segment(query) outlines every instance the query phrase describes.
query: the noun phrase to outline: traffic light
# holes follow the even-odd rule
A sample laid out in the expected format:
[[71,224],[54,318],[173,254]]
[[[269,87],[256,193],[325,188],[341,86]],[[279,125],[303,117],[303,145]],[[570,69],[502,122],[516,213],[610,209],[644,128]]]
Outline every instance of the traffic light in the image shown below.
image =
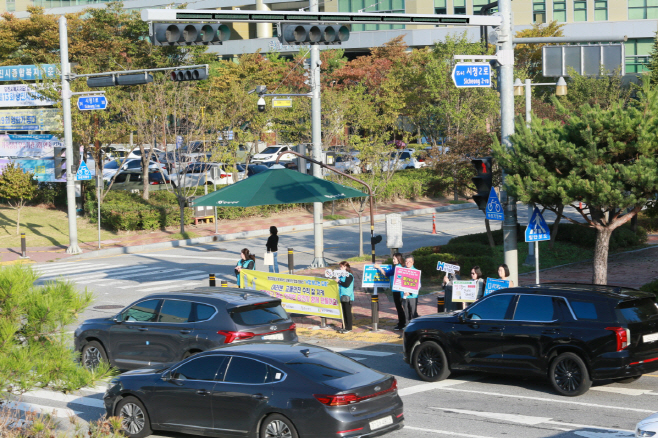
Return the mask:
[[140,73],[138,74],[115,75],[109,76],[89,77],[87,80],[87,87],[107,87],[123,85],[138,85],[153,82],[153,76],[146,73]]
[[197,68],[199,69],[181,70],[172,71],[170,74],[171,79],[176,82],[181,81],[186,81],[203,80],[208,78],[208,74],[205,68]]
[[151,37],[152,44],[159,46],[203,45],[214,45],[221,44],[225,41],[229,40],[231,32],[227,25],[217,23],[213,24],[179,23],[155,23],[153,26],[153,33]]
[[65,172],[63,165],[67,159],[62,155],[66,152],[64,147],[54,147],[54,171],[55,179],[61,179]]
[[291,45],[309,44],[313,45],[318,44],[340,44],[349,40],[350,31],[348,27],[344,25],[328,25],[294,24],[281,24],[281,31],[279,36],[279,40],[282,44]]
[[371,245],[374,246],[376,245],[382,241],[382,236],[380,235],[375,236],[371,237]]
[[73,161],[71,164],[71,173],[75,175],[80,165],[81,158],[80,149],[80,145],[76,143],[74,143],[73,148]]
[[485,157],[473,159],[471,161],[476,170],[476,176],[472,178],[476,188],[477,194],[473,196],[473,200],[477,204],[479,209],[486,212],[486,206],[493,183],[492,178],[492,157]]

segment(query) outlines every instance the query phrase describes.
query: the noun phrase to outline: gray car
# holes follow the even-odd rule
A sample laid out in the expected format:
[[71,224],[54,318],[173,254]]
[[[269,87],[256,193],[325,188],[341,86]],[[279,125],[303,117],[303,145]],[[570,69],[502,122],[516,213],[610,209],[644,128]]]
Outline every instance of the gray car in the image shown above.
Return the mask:
[[113,317],[86,320],[75,330],[75,350],[81,352],[83,365],[92,369],[102,360],[120,369],[133,369],[178,361],[197,353],[228,344],[255,341],[297,341],[295,325],[282,307],[280,300],[263,293],[232,288],[201,288],[187,291],[151,294],[133,303]]

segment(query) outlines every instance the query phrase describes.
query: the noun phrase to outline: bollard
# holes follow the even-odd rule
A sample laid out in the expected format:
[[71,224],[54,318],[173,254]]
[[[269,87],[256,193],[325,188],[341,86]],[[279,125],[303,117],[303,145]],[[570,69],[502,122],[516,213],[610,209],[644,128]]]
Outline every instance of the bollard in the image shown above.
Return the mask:
[[327,326],[326,321],[326,317],[321,317],[321,321],[320,326],[322,328],[326,328]]
[[293,248],[288,248],[288,260],[289,274],[293,274],[294,272],[294,252]]
[[216,278],[214,273],[210,273],[212,274],[209,274],[209,286],[211,287],[215,287],[216,285]]
[[444,289],[444,312],[452,312],[454,309],[454,304],[452,301],[452,286],[450,286],[446,285]]
[[228,281],[226,280],[221,280],[221,284],[220,282],[221,287],[228,287]]
[[436,229],[435,216],[435,212],[433,215],[433,226],[431,235],[432,234],[437,234]]
[[28,257],[26,253],[26,237],[25,233],[21,233],[21,250],[22,254],[21,258],[28,258]]
[[372,331],[378,331],[378,324],[379,318],[378,314],[379,306],[379,298],[377,294],[373,294],[371,297],[371,301],[372,321]]
[[440,313],[444,312],[445,306],[445,301],[444,296],[437,295],[437,312]]

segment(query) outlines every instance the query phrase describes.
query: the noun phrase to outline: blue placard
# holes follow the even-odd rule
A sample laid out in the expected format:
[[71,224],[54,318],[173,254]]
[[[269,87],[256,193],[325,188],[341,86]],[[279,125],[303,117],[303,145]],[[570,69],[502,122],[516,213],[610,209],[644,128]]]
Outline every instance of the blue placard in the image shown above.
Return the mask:
[[105,96],[99,95],[97,96],[83,96],[79,97],[77,102],[77,106],[79,110],[102,110],[106,109],[107,105],[107,100]]
[[504,280],[488,278],[486,284],[484,294],[485,296],[497,290],[507,288],[510,286],[510,282],[508,280]]
[[491,87],[491,66],[487,63],[457,63],[453,69],[452,76],[453,81],[457,87],[461,88],[484,87]]
[[504,213],[503,208],[493,187],[492,186],[485,211],[487,219],[491,220],[500,221],[504,221]]
[[387,275],[382,275],[380,271],[374,267],[371,263],[370,265],[364,265],[363,272],[362,283],[362,287],[390,287],[390,278],[393,274],[394,270],[392,265],[379,265],[384,271]]
[[59,72],[58,65],[52,64],[44,64],[40,65],[29,65],[7,66],[0,67],[0,81],[25,81],[45,79],[53,79],[59,77]]
[[84,161],[81,161],[81,162],[76,174],[76,180],[81,181],[86,180],[90,180],[92,179],[92,175],[88,167]]
[[550,229],[544,219],[541,213],[537,207],[535,208],[525,232],[525,242],[545,241],[550,240]]

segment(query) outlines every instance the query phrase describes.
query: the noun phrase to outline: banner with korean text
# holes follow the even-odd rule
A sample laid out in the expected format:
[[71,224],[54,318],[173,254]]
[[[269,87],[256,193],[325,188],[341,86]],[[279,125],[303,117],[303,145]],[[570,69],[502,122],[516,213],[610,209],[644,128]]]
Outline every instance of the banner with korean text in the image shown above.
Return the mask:
[[452,282],[453,289],[452,302],[474,302],[477,300],[478,286],[478,281],[468,281],[456,280]]
[[55,108],[34,108],[32,109],[18,109],[0,110],[0,131],[63,131],[61,109]]
[[7,157],[45,157],[52,158],[53,156],[55,147],[62,147],[63,145],[59,138],[53,135],[48,134],[20,135],[8,134],[10,135],[0,135],[0,156]]
[[393,288],[394,290],[406,293],[418,293],[421,285],[420,278],[421,280],[421,270],[406,268],[399,266],[395,268],[393,278],[394,276]]
[[338,285],[336,281],[330,279],[308,276],[270,273],[251,270],[242,270],[240,283],[244,289],[266,292],[273,297],[281,299],[283,308],[289,313],[293,313],[337,319],[343,320],[342,309],[340,302]]
[[20,107],[49,106],[54,105],[58,102],[49,99],[39,94],[37,86],[25,84],[14,84],[12,85],[0,85],[0,107]]

